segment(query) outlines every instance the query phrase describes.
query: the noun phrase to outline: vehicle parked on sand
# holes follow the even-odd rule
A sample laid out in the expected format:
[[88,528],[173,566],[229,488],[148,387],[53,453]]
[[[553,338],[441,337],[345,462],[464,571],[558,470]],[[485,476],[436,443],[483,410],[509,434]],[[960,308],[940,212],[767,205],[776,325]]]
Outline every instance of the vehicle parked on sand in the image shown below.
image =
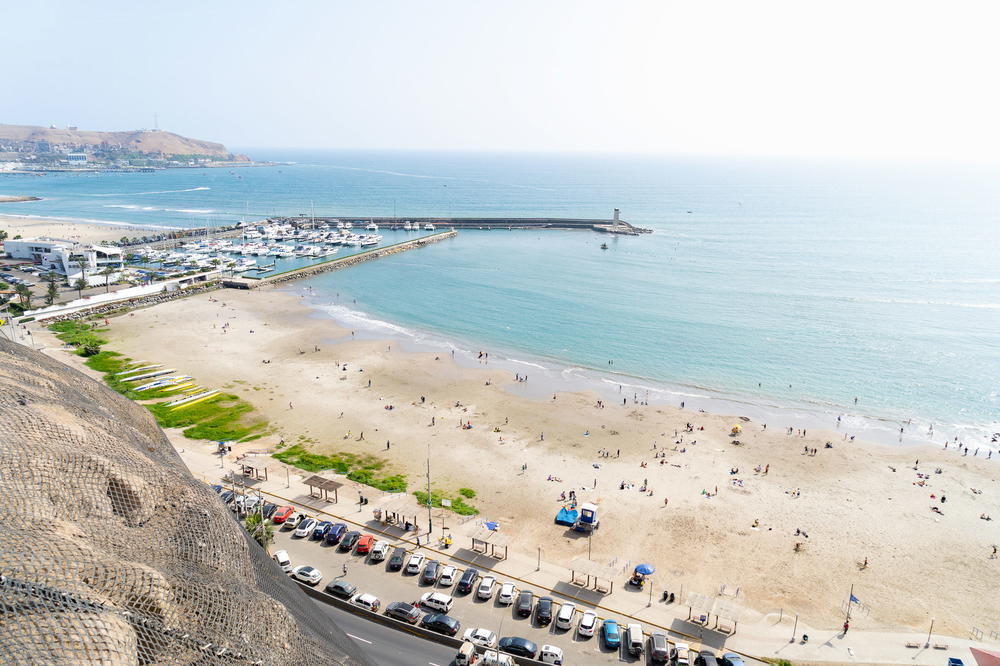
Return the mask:
[[347,531],[347,525],[343,523],[336,523],[329,528],[324,538],[325,543],[330,544],[335,544],[339,542],[342,537]]
[[533,592],[529,590],[522,590],[518,595],[516,605],[516,612],[519,617],[527,617],[531,615],[534,609],[535,597]]
[[546,664],[552,664],[557,666],[561,666],[563,663],[563,652],[561,648],[553,645],[543,645],[538,655],[538,660]]
[[372,562],[379,562],[385,559],[389,549],[389,543],[385,541],[379,540],[372,547],[369,556],[369,560]]
[[343,535],[337,550],[344,552],[351,551],[360,539],[362,535],[357,531],[350,531]]
[[289,530],[293,530],[297,528],[301,522],[307,519],[307,515],[300,513],[294,513],[284,521],[284,529]]
[[[722,666],[745,666],[745,663],[743,659],[738,653],[728,652],[722,655],[720,659]],[[956,660],[960,663],[956,666],[962,666],[961,660]],[[951,666],[950,662],[948,666]]]
[[460,579],[456,589],[458,593],[466,594],[472,591],[479,576],[480,572],[476,569],[471,567],[465,570]]
[[542,626],[546,626],[551,622],[553,615],[553,610],[554,600],[550,597],[546,596],[539,599],[535,607],[535,615],[537,623]]
[[666,663],[669,659],[669,643],[666,635],[660,631],[655,631],[650,634],[649,641],[649,654],[650,658],[653,663]]
[[695,666],[720,666],[714,652],[707,650],[700,651],[695,659]]
[[499,640],[498,646],[501,651],[518,656],[534,659],[538,651],[538,646],[530,640],[520,637],[504,637]]
[[496,578],[490,574],[481,578],[477,591],[477,597],[480,599],[486,600],[491,598],[494,592],[496,585]]
[[394,550],[388,562],[388,569],[391,571],[399,571],[403,566],[406,554],[405,548],[397,547]]
[[293,534],[294,537],[299,538],[303,538],[309,536],[317,525],[317,521],[312,518],[307,518],[298,525]]
[[690,666],[690,646],[686,643],[676,643],[671,650],[671,663],[674,666]]
[[329,529],[332,527],[333,523],[329,521],[323,521],[316,524],[312,531],[311,536],[311,540],[322,540]]
[[573,620],[575,616],[576,606],[573,602],[564,602],[561,606],[555,618],[555,626],[560,629],[569,630],[572,626]]
[[357,542],[356,553],[359,554],[365,554],[369,553],[375,541],[374,536],[367,534],[360,536]]
[[621,632],[617,621],[610,619],[605,619],[602,625],[601,633],[606,647],[611,648],[619,648],[621,641]]
[[582,614],[578,623],[577,631],[580,636],[592,637],[595,633],[598,621],[598,617],[594,611],[590,610],[586,610]]
[[350,598],[357,592],[357,586],[344,579],[337,580],[332,581],[326,585],[325,590],[328,593],[341,598]]
[[285,573],[288,573],[292,571],[292,565],[287,551],[283,550],[280,550],[275,552],[272,556],[274,560]]
[[441,570],[440,576],[438,580],[438,584],[443,587],[450,587],[454,582],[454,578],[457,572],[456,567],[451,565],[444,565]]
[[417,605],[422,609],[445,614],[451,610],[454,602],[453,598],[445,594],[437,592],[429,592],[422,595]]
[[645,641],[641,625],[637,623],[629,623],[626,628],[626,647],[629,654],[637,657],[643,655]]
[[403,602],[392,602],[386,607],[385,614],[396,619],[406,622],[410,624],[415,624],[419,619],[421,615],[420,610],[413,605]]
[[501,585],[497,595],[497,602],[503,605],[510,605],[513,603],[518,591],[515,585],[510,582],[506,582]]
[[404,572],[411,575],[416,575],[419,573],[425,559],[425,557],[422,553],[416,552],[411,555],[408,561]]
[[441,614],[430,614],[425,616],[421,621],[421,626],[433,631],[451,636],[455,636],[458,632],[460,628],[460,623],[456,618]]
[[380,607],[380,601],[373,595],[365,593],[356,595],[350,599],[350,603],[356,606],[375,613]]
[[495,647],[497,643],[497,635],[493,632],[484,628],[471,628],[466,630],[463,636],[464,640],[471,642],[480,647],[489,648]]
[[439,575],[440,565],[438,561],[434,560],[431,560],[427,562],[421,577],[421,584],[426,585],[432,585],[436,583]]
[[286,522],[286,520],[293,516],[295,512],[295,508],[292,506],[282,506],[277,509],[271,517],[272,524],[282,524]]

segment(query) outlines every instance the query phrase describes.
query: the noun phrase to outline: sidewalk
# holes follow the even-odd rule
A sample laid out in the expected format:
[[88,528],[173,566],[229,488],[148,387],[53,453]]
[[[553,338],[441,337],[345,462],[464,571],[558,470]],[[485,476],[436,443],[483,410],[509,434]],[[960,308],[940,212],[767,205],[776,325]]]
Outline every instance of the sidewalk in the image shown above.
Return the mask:
[[[729,636],[713,629],[712,610],[705,628],[687,620],[706,612],[708,605],[699,610],[697,596],[686,590],[672,590],[677,596],[675,604],[663,604],[658,598],[665,586],[652,577],[652,598],[648,590],[639,591],[625,584],[628,570],[634,563],[620,563],[611,594],[605,594],[571,583],[569,564],[560,565],[544,560],[544,545],[533,555],[511,548],[507,559],[501,560],[471,550],[470,534],[480,528],[478,519],[459,525],[457,518],[446,531],[454,537],[454,547],[443,551],[436,547],[443,534],[440,528],[440,509],[434,512],[435,532],[427,535],[425,514],[417,513],[420,532],[403,535],[402,529],[374,520],[373,510],[382,507],[378,500],[384,493],[337,476],[343,484],[339,503],[326,503],[309,495],[309,488],[301,481],[309,474],[287,466],[267,456],[250,455],[237,462],[238,450],[226,458],[224,468],[205,444],[184,440],[172,433],[172,441],[184,443],[178,450],[194,475],[215,484],[231,471],[240,472],[240,463],[254,464],[255,460],[269,468],[269,480],[253,482],[252,487],[313,513],[324,513],[371,531],[380,531],[416,551],[418,534],[421,547],[429,556],[461,566],[494,569],[503,579],[550,590],[555,594],[598,609],[599,614],[625,621],[639,621],[647,632],[660,627],[669,632],[672,641],[689,642],[693,648],[728,649],[761,659],[785,659],[796,663],[905,664],[942,665],[951,657],[961,658],[968,664],[975,663],[969,647],[998,650],[998,646],[955,637],[931,636],[929,646],[927,633],[889,633],[852,629],[844,636],[840,629],[817,629],[796,621],[794,615],[773,613],[766,616],[741,606],[737,598],[704,594],[707,604],[727,604],[736,616],[736,634]],[[369,498],[368,505],[358,505],[356,492]],[[398,499],[388,510],[399,511]],[[248,444],[237,447],[245,451],[255,448]],[[808,643],[801,643],[803,634],[809,635]],[[416,513],[407,506],[407,516]],[[695,604],[694,612],[686,603]]]

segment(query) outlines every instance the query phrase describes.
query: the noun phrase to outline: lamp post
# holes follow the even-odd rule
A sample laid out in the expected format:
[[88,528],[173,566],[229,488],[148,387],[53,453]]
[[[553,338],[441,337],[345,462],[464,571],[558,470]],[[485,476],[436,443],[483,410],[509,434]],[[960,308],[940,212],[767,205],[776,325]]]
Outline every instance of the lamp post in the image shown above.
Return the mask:
[[927,649],[930,645],[932,632],[935,620],[932,618],[925,647]]

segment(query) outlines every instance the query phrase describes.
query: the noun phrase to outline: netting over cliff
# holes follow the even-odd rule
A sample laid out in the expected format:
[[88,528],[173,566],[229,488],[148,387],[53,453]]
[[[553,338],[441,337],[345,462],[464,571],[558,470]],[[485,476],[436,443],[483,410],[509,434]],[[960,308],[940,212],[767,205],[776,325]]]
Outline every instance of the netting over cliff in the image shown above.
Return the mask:
[[371,664],[353,642],[315,610],[312,603],[249,538],[210,489],[191,476],[147,411],[76,371],[29,349],[0,340],[0,662],[19,664],[82,663],[111,664]]

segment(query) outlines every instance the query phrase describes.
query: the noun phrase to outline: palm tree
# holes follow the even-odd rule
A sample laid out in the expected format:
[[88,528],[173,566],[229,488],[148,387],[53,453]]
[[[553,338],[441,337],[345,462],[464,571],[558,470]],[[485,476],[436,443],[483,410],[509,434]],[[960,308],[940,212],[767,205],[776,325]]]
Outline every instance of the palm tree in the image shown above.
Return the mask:
[[76,280],[72,287],[77,290],[80,298],[82,298],[82,291],[87,288],[87,283],[85,279],[81,278]]
[[46,305],[51,306],[54,302],[58,295],[58,288],[55,281],[49,281],[46,293],[45,298]]
[[0,229],[0,243],[8,238],[8,232],[5,230]]
[[113,266],[108,265],[100,271],[100,274],[105,277],[106,294],[109,290],[110,284],[110,276],[116,272]]
[[81,278],[86,285],[86,269],[88,265],[85,260],[81,259],[70,263],[72,265],[80,269],[81,274]]
[[264,520],[260,513],[252,513],[245,519],[245,525],[252,538],[260,544],[265,550],[273,541],[273,528],[269,521]]
[[21,304],[24,310],[29,310],[31,307],[32,294],[30,288],[26,285],[22,283],[15,286],[15,291],[19,298]]

